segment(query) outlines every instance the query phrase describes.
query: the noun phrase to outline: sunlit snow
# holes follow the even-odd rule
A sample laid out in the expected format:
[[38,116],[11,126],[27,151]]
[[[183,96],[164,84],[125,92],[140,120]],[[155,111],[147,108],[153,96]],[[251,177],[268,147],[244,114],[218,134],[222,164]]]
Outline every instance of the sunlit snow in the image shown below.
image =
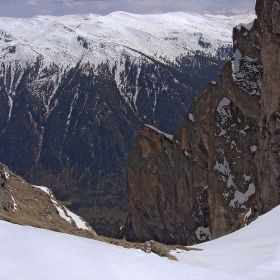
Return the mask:
[[239,24],[235,27],[240,30],[242,26],[243,27],[247,30],[250,31],[252,29],[254,22],[254,21],[251,22],[246,24],[242,23]]
[[[241,22],[248,23],[256,16],[247,14],[242,17],[222,17],[181,12],[149,15],[130,14],[123,12],[115,12],[105,16],[90,14],[71,15],[59,17],[51,16],[38,16],[30,19],[4,18],[0,18],[0,36],[5,40],[0,40],[0,47],[5,47],[6,52],[2,52],[2,59],[9,61],[14,60],[22,61],[20,65],[24,66],[26,62],[33,62],[39,53],[44,56],[46,64],[57,63],[70,67],[74,65],[82,59],[97,65],[108,60],[112,67],[124,50],[133,57],[138,57],[143,53],[150,57],[154,57],[164,62],[164,57],[173,60],[188,50],[192,52],[199,50],[215,55],[220,46],[231,45],[232,28]],[[211,47],[205,50],[198,42],[202,35],[205,42],[211,42]],[[17,46],[15,53],[10,52],[9,46]]]
[[194,246],[203,249],[203,251],[189,251],[177,250],[171,252],[180,262],[171,261],[153,254],[147,254],[139,250],[123,248],[93,240],[31,227],[15,225],[4,221],[0,221],[0,279],[15,279],[19,280],[24,279],[77,279],[81,280],[85,279],[112,280],[126,279],[141,280],[145,279],[156,280],[184,279],[209,280],[267,279],[274,280],[279,279],[280,271],[280,223],[279,219],[280,211],[280,205],[239,231],[215,240]]
[[[139,91],[137,81],[135,92],[126,92],[123,74],[128,56],[132,65],[137,65],[136,76],[136,82],[140,74],[142,64],[152,59],[162,64],[171,63],[177,64],[182,56],[194,57],[198,50],[206,55],[215,56],[223,49],[232,48],[232,28],[240,22],[245,23],[251,22],[255,15],[247,15],[236,17],[223,17],[180,12],[172,13],[144,15],[121,12],[115,12],[105,16],[93,14],[81,14],[58,17],[52,16],[39,16],[32,18],[16,18],[0,17],[0,62],[4,65],[9,65],[8,78],[3,79],[3,85],[8,94],[9,118],[11,117],[17,88],[27,67],[40,63],[40,67],[38,75],[42,83],[48,84],[53,90],[44,93],[44,97],[40,91],[34,91],[33,95],[42,99],[46,118],[57,104],[54,99],[57,88],[60,84],[63,73],[67,73],[79,64],[82,68],[89,64],[93,72],[98,71],[98,67],[104,63],[114,72],[115,81],[120,93],[134,111]],[[74,99],[68,115],[67,126],[69,124],[72,108],[77,99]],[[89,75],[85,68],[83,74]],[[45,71],[52,73],[46,76]],[[158,102],[155,97],[154,105]],[[41,130],[40,137],[44,134]]]
[[[243,276],[247,279],[265,279],[274,280],[279,279],[280,271],[280,223],[279,219],[280,211],[280,205],[268,213],[260,217],[249,225],[236,232],[215,240],[198,245],[196,245],[204,251],[191,251],[178,254],[173,254],[182,262],[200,266],[211,270],[224,271],[235,274],[236,279],[244,279],[239,277]],[[206,275],[205,278],[196,278],[199,279],[209,279]],[[250,208],[247,215],[252,213]],[[227,278],[216,278],[219,279],[229,279]]]

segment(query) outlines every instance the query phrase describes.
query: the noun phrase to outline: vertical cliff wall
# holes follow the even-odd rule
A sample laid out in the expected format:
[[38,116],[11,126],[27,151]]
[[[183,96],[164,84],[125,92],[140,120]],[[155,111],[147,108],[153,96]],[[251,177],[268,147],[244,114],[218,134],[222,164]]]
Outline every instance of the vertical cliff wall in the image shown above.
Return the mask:
[[279,105],[280,99],[280,2],[275,0],[257,1],[256,6],[256,12],[260,22],[262,43],[261,54],[264,70],[262,89],[261,107],[262,119],[260,122],[261,129],[259,153],[258,158],[259,164],[259,168],[258,172],[260,185],[262,186],[258,207],[261,213],[265,213],[280,203],[280,117]]
[[194,100],[178,132],[173,136],[167,135],[150,126],[142,126],[130,156],[128,167],[128,193],[131,212],[128,218],[125,235],[128,240],[141,241],[152,239],[167,243],[193,244],[222,236],[243,226],[280,203],[280,165],[279,87],[280,24],[280,1],[256,1],[256,11],[258,18],[250,24],[237,26],[233,31],[233,59],[225,65],[218,81],[208,84],[204,89],[200,97]]

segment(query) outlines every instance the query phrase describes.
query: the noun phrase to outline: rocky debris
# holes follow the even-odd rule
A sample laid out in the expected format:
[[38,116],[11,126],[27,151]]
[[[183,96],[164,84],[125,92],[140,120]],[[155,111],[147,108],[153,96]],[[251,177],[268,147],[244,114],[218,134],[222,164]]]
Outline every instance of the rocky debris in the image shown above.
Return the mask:
[[256,8],[258,19],[250,24],[237,26],[233,32],[233,59],[225,65],[218,81],[207,85],[203,90],[201,96],[194,99],[177,133],[172,138],[149,126],[142,126],[130,155],[128,167],[128,192],[130,211],[125,234],[127,240],[144,242],[153,239],[168,244],[193,244],[219,237],[242,227],[280,203],[280,82],[279,78],[280,63],[274,63],[280,60],[280,21],[279,17],[280,9],[279,1],[256,0]]
[[145,253],[150,253],[152,252],[162,257],[166,257],[170,250],[170,248],[165,244],[160,243],[153,240],[152,240],[144,243],[142,249]]
[[155,253],[160,256],[166,256],[169,251],[167,246],[164,244],[157,242],[152,242],[151,245],[151,251]]
[[[174,250],[177,248],[175,247],[171,247],[165,244],[157,242],[153,240],[149,240],[151,241],[147,241],[143,244],[142,251],[144,251],[146,253],[150,253],[152,252],[162,257],[166,257],[170,251],[170,250]],[[189,249],[185,248],[186,251],[189,251],[187,250]]]
[[56,231],[86,237],[92,238],[97,236],[94,230],[85,222],[82,219],[71,212],[55,198],[50,189],[43,187],[37,187],[29,184],[24,179],[10,171],[6,165],[0,163],[0,219],[10,222],[22,225],[27,225]]
[[152,241],[146,241],[143,245],[142,250],[146,253],[151,253],[152,251],[152,244],[156,241],[150,240]]
[[1,208],[6,211],[8,211],[11,205],[12,205],[11,200],[11,196],[9,190],[6,188],[1,187],[0,190],[0,208]]
[[7,173],[5,172],[0,172],[0,208],[1,208],[6,211],[8,211],[12,204],[10,191],[8,187],[7,186]]
[[199,248],[186,247],[179,245],[168,245],[154,241],[155,240],[149,240],[151,241],[146,241],[143,245],[141,249],[146,253],[150,253],[152,252],[162,257],[167,257],[173,260],[177,260],[171,257],[172,255],[169,254],[171,250],[180,250],[187,251],[194,250],[199,251],[203,250]]

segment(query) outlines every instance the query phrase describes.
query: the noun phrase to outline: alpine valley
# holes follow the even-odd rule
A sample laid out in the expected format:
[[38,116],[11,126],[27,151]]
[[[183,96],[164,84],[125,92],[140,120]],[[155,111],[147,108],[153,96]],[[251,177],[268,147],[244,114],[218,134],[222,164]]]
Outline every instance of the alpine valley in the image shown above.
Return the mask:
[[[186,13],[171,13],[155,15],[139,15],[117,12],[106,16],[90,14],[59,17],[41,16],[29,19],[0,18],[0,160],[33,184],[48,186],[63,203],[87,220],[99,234],[114,236],[125,220],[128,210],[126,189],[127,163],[129,153],[133,146],[133,140],[140,128],[141,124],[147,123],[171,134],[177,131],[193,98],[198,96],[206,83],[217,80],[223,66],[232,56],[232,28],[240,22],[247,23],[254,19],[253,15],[229,17],[192,14]],[[240,117],[242,125],[247,123],[244,118],[231,103],[230,99],[220,99],[219,111],[216,117],[220,124],[213,133],[226,136],[219,138],[222,144],[227,145],[226,133],[231,133],[222,126],[228,122],[245,134],[250,132],[237,121]],[[223,149],[213,150],[213,162],[209,165],[216,170],[215,182],[224,174],[226,166]],[[181,138],[186,136],[182,125],[175,139],[181,140],[180,148],[185,154],[186,161],[191,148]],[[243,148],[238,146],[237,139],[232,138],[231,143],[238,154]],[[246,185],[250,186],[252,175],[248,176],[244,173]],[[195,106],[189,113],[190,121],[195,115]],[[254,149],[254,143],[248,143],[245,149]],[[237,65],[235,78],[238,83],[240,79]],[[199,227],[208,227],[208,223],[204,221]],[[228,184],[229,191],[234,187],[233,182]],[[232,203],[242,204],[237,197]],[[239,60],[239,53],[237,49],[234,56]],[[205,164],[203,160],[198,159],[198,165]],[[203,177],[201,184],[206,186],[207,182]],[[193,124],[185,119],[188,128]],[[202,146],[201,159],[206,150]],[[227,192],[223,193],[226,198],[232,195]],[[198,109],[203,110],[204,102]],[[247,32],[243,27],[242,34]],[[249,61],[253,66],[260,67]]]

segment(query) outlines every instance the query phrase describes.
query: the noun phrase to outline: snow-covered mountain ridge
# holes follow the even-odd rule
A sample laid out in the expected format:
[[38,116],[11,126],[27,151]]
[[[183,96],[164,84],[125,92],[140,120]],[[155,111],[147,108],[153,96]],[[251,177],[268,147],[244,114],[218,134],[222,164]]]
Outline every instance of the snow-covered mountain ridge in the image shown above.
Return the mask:
[[[136,103],[139,90],[136,87],[136,92],[128,94],[123,86],[127,81],[122,78],[126,61],[128,55],[133,64],[138,65],[137,76],[139,76],[140,66],[147,61],[154,61],[165,64],[174,64],[181,68],[180,57],[187,55],[192,58],[197,52],[214,57],[227,58],[229,53],[225,51],[232,48],[232,28],[239,23],[248,23],[256,17],[250,14],[241,16],[226,17],[222,16],[204,15],[180,12],[155,15],[140,15],[121,12],[116,12],[103,16],[93,14],[64,16],[60,17],[48,16],[39,16],[30,19],[16,18],[0,18],[0,63],[11,66],[10,72],[12,83],[10,87],[6,84],[9,94],[9,104],[12,110],[16,87],[22,75],[22,70],[40,60],[40,68],[38,77],[42,83],[46,77],[46,71],[55,65],[60,69],[60,73],[47,76],[56,89],[57,83],[61,81],[61,73],[69,71],[79,65],[84,65],[88,63],[95,69],[103,63],[108,65],[110,69],[114,71],[115,81],[120,92],[132,109],[137,110]],[[51,108],[51,102],[55,92],[36,97],[43,100],[47,117]]]
[[143,55],[157,60],[163,63],[167,60],[174,62],[176,58],[188,51],[192,53],[202,51],[210,55],[216,55],[218,48],[231,46],[231,30],[237,23],[252,21],[256,16],[248,15],[237,17],[224,17],[186,13],[170,13],[155,15],[140,15],[116,12],[106,16],[102,16],[93,14],[56,17],[52,16],[40,16],[30,19],[0,18],[0,25],[1,35],[0,46],[2,50],[0,58],[4,62],[19,61],[21,65],[32,62],[37,57],[42,55],[46,65],[53,63],[66,67],[73,67],[79,62],[85,63],[89,62],[97,66],[102,62],[109,61],[112,67],[116,62],[120,63],[122,53],[127,52],[131,57],[138,58]]
[[[89,222],[98,233],[108,234],[107,217],[122,212],[121,218],[111,219],[115,229],[110,229],[110,235],[114,235],[124,221],[128,209],[126,197],[126,163],[133,144],[133,139],[142,123],[147,123],[169,133],[175,132],[191,102],[192,98],[198,96],[203,87],[210,81],[217,80],[221,69],[232,53],[231,40],[231,30],[234,25],[251,21],[253,16],[248,14],[242,18],[222,18],[184,13],[173,13],[158,15],[136,15],[117,12],[106,16],[91,15],[77,15],[60,17],[42,16],[30,19],[0,18],[0,160],[26,179],[36,185],[51,186],[56,196]],[[107,231],[99,231],[97,223]]]

